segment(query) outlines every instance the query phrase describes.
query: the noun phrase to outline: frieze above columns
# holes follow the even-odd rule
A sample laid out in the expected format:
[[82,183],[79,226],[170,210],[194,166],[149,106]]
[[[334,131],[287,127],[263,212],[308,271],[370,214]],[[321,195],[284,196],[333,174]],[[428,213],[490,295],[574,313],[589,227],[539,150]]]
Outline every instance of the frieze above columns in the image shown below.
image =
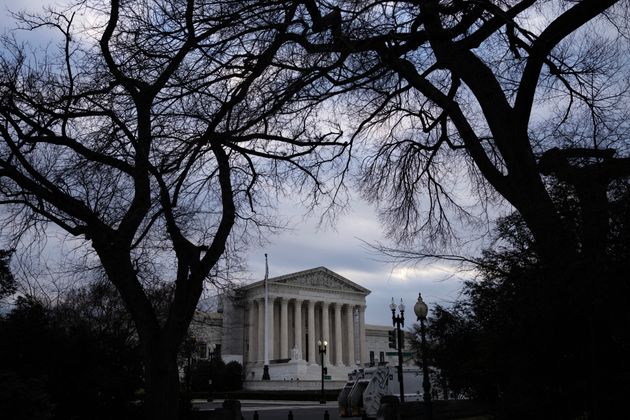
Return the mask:
[[[270,297],[300,298],[305,300],[312,299],[331,302],[341,301],[349,303],[354,302],[359,305],[371,291],[324,267],[312,269],[268,279],[268,286]],[[257,297],[264,292],[264,283],[260,281],[240,288],[241,293],[248,295],[249,299]]]
[[318,273],[315,273],[304,276],[285,280],[277,281],[276,284],[282,284],[313,287],[318,288],[339,290],[344,291],[356,292],[356,289],[329,276]]

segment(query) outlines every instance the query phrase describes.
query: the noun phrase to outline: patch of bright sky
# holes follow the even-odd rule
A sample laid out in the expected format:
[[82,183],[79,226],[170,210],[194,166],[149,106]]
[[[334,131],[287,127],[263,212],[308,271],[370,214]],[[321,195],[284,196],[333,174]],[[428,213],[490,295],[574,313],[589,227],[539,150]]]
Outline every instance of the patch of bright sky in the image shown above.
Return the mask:
[[56,30],[45,28],[33,32],[17,29],[18,25],[10,13],[26,12],[31,13],[36,13],[43,12],[45,5],[53,5],[56,3],[50,2],[44,2],[36,0],[4,0],[0,10],[0,33],[13,35],[20,40],[41,45],[51,42],[55,42],[61,38],[56,38]]

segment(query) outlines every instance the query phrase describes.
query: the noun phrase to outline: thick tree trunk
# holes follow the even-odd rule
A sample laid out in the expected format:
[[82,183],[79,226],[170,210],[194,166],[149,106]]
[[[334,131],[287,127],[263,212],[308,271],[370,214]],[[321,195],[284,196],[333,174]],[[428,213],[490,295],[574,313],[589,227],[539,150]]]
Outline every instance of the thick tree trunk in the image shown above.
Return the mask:
[[140,338],[144,366],[145,382],[145,411],[147,420],[177,420],[179,413],[179,378],[177,364],[177,350],[179,343],[179,336],[173,336],[167,340],[155,314],[153,306],[146,295],[138,279],[124,247],[111,246],[105,240],[95,245],[103,266],[112,282],[117,288],[128,310],[132,316]]
[[536,250],[545,266],[552,267],[561,271],[566,270],[577,260],[578,246],[577,238],[564,224],[546,190],[541,186],[540,190],[529,186],[525,186],[516,195],[519,198],[510,200],[520,213],[530,230],[534,238]]
[[179,392],[179,378],[177,364],[177,355],[158,348],[145,347],[144,351],[145,371],[145,411],[147,420],[178,420],[180,409]]
[[[606,395],[600,385],[606,382],[606,360],[618,345],[611,341],[612,334],[607,330],[608,320],[606,314],[615,312],[609,308],[609,291],[618,289],[607,283],[617,281],[605,274],[610,265],[606,252],[609,225],[608,204],[605,184],[589,178],[583,184],[574,183],[578,193],[580,224],[577,231],[572,231],[563,225],[555,210],[541,206],[542,201],[534,199],[522,203],[520,210],[532,232],[545,269],[545,282],[541,284],[541,293],[545,298],[548,306],[557,306],[554,319],[548,327],[547,336],[552,346],[558,349],[555,355],[547,355],[557,364],[546,367],[549,372],[556,370],[560,392],[584,397],[589,419],[595,420],[605,418]],[[563,374],[582,368],[584,372],[585,389],[573,384],[569,385],[561,379]],[[557,331],[564,323],[565,332]],[[539,326],[549,321],[541,318]]]

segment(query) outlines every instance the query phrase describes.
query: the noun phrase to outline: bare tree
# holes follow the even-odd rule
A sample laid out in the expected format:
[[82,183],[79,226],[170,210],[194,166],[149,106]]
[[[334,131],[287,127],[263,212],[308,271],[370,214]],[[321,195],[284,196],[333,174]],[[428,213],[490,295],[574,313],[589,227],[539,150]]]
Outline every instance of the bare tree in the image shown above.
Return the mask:
[[[321,77],[324,60],[301,61],[287,35],[293,23],[302,21],[297,2],[167,0],[163,1],[124,1],[81,1],[61,12],[52,10],[42,15],[18,14],[23,29],[54,28],[62,36],[58,50],[37,51],[31,55],[16,39],[4,37],[0,65],[0,201],[9,216],[7,229],[20,225],[19,234],[28,233],[29,228],[53,224],[86,241],[121,296],[137,327],[144,359],[147,415],[151,420],[178,418],[178,389],[177,352],[187,330],[205,282],[218,280],[219,265],[235,229],[274,227],[273,220],[263,211],[284,188],[297,187],[316,202],[329,191],[324,167],[334,164],[346,146],[339,141],[341,132],[331,125],[315,125],[320,108],[306,87]],[[147,284],[156,279],[175,283],[166,319],[160,319],[147,294]]]
[[[610,182],[628,175],[626,106],[628,98],[628,64],[623,48],[627,41],[627,1],[540,2],[531,0],[502,2],[435,1],[362,2],[342,1],[328,4],[306,1],[313,22],[324,22],[330,30],[324,35],[295,39],[310,52],[333,52],[344,58],[331,83],[339,94],[347,93],[359,122],[355,138],[364,135],[372,140],[373,150],[364,161],[363,191],[370,200],[382,203],[383,218],[391,227],[391,234],[404,242],[414,242],[422,232],[436,239],[452,233],[445,212],[449,206],[465,215],[465,210],[446,185],[463,164],[469,164],[470,185],[484,198],[494,190],[521,212],[536,239],[539,252],[550,262],[558,259],[558,249],[578,250],[576,239],[564,231],[550,197],[545,177],[552,175],[575,187],[590,207]],[[600,241],[605,227],[586,223],[600,233],[584,232],[587,241]],[[586,217],[597,209],[585,210]]]
[[[555,312],[571,323],[585,322],[586,328],[571,336],[571,343],[582,342],[584,333],[593,345],[584,351],[592,366],[588,374],[593,401],[589,410],[594,419],[607,397],[599,388],[617,367],[627,373],[627,365],[595,366],[628,344],[625,339],[603,327],[617,313],[608,302],[625,291],[622,267],[608,257],[610,233],[610,195],[616,184],[630,177],[629,122],[628,2],[623,0],[540,1],[534,0],[462,1],[454,0],[350,1],[306,1],[313,22],[327,22],[328,31],[294,39],[311,53],[329,51],[345,59],[329,81],[339,94],[346,96],[357,125],[353,141],[367,140],[368,156],[363,162],[362,190],[367,198],[381,205],[381,216],[390,228],[390,234],[406,247],[407,255],[425,258],[438,255],[441,242],[452,235],[450,210],[466,217],[467,207],[457,199],[458,190],[465,189],[482,201],[497,194],[519,212],[532,235],[533,244],[546,269],[539,293],[563,308]],[[564,219],[551,190],[559,181],[578,204],[578,229]],[[567,289],[574,291],[573,297],[565,298]],[[582,314],[578,307],[594,308]],[[557,347],[571,353],[570,345]],[[553,338],[553,323],[546,332]]]
[[[331,4],[307,1],[313,22],[326,22],[330,30],[325,35],[304,37],[295,40],[310,52],[331,51],[345,58],[331,82],[339,94],[346,93],[358,123],[354,138],[369,138],[368,153],[363,165],[362,191],[369,200],[380,203],[384,221],[390,226],[390,234],[405,244],[417,244],[418,238],[443,239],[453,233],[447,216],[449,208],[465,216],[467,207],[459,202],[448,182],[458,181],[483,200],[497,193],[520,212],[534,235],[538,251],[548,263],[563,265],[573,262],[579,252],[600,259],[607,231],[606,192],[611,184],[630,175],[627,136],[629,132],[628,119],[627,2],[586,0],[577,2],[534,1],[428,1],[365,2],[341,1]],[[551,176],[571,186],[582,202],[583,230],[578,238],[566,230],[551,199],[547,179]],[[467,166],[468,180],[454,178]]]

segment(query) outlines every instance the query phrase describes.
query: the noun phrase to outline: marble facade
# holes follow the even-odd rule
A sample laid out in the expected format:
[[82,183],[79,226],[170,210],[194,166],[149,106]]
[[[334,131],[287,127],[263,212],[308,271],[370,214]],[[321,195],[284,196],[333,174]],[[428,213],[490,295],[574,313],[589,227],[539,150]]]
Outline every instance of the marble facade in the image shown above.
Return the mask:
[[330,377],[326,387],[340,388],[346,380],[348,373],[359,366],[366,366],[382,357],[387,347],[387,326],[367,326],[365,320],[366,300],[369,290],[324,267],[311,269],[268,279],[269,370],[271,381],[262,381],[264,358],[264,282],[260,281],[235,289],[223,296],[221,310],[223,321],[221,335],[221,354],[224,360],[236,360],[243,364],[245,377],[244,386],[249,389],[306,389],[320,387],[321,363],[317,341],[328,341],[328,346],[324,361]]
[[[327,341],[329,345],[325,358],[326,365],[343,366],[353,366],[367,359],[365,344],[365,298],[370,291],[325,268],[320,268],[269,279],[269,360],[303,360],[310,364],[320,364],[317,340]],[[247,303],[247,340],[246,344],[247,352],[246,363],[262,363],[264,356],[263,350],[264,330],[264,287],[262,281],[241,288],[243,298]],[[355,346],[355,336],[359,338]]]

